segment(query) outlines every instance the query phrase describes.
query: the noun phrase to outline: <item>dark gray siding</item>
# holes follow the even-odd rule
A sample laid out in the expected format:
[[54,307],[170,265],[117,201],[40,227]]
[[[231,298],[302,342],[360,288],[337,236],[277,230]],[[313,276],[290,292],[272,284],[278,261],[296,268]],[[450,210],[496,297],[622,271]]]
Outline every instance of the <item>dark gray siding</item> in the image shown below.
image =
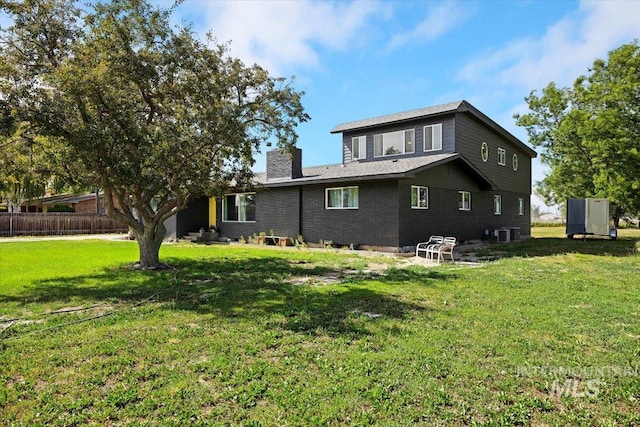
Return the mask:
[[[419,174],[414,180],[400,183],[398,191],[398,200],[400,217],[399,246],[412,246],[419,242],[427,240],[430,235],[454,236],[461,241],[484,238],[485,233],[501,227],[520,227],[521,235],[530,235],[529,210],[529,194],[500,191],[484,191],[460,169],[452,164],[437,167]],[[412,209],[410,199],[411,185],[429,186],[429,209]],[[471,211],[461,211],[458,207],[459,191],[471,191]],[[495,215],[493,203],[496,193],[502,196],[502,215]],[[518,198],[525,199],[525,216],[518,215]]]
[[398,208],[397,203],[398,185],[395,181],[361,182],[357,184],[359,191],[359,209],[325,209],[325,189],[334,187],[349,186],[349,183],[322,186],[318,185],[303,187],[302,198],[302,234],[307,242],[317,243],[321,240],[330,240],[339,245],[369,245],[398,247]]
[[192,200],[188,203],[186,208],[180,211],[173,217],[168,219],[165,223],[167,230],[166,238],[181,238],[191,232],[197,232],[202,226],[207,230],[209,226],[208,222],[209,218],[208,213],[209,199],[204,197]]
[[[385,126],[353,132],[347,132],[343,133],[343,162],[348,162],[352,161],[351,154],[352,137],[366,136],[366,150],[367,154],[366,159],[358,160],[362,162],[369,161],[374,161],[398,157],[413,157],[454,151],[454,128],[453,115],[440,117],[423,119],[407,123]],[[404,130],[413,129],[415,133],[415,138],[414,142],[415,148],[414,153],[405,154],[396,156],[374,157],[374,135],[382,133]],[[423,137],[423,130],[424,126],[442,123],[442,150],[426,152],[424,152]]]
[[[241,236],[247,237],[262,232],[269,234],[273,231],[274,235],[296,237],[300,232],[300,206],[299,187],[283,187],[268,189],[260,189],[256,191],[256,222],[236,222],[220,221],[220,232],[222,236],[230,238],[237,239]],[[218,218],[222,219],[222,203],[218,203]]]
[[[456,115],[455,128],[455,151],[462,155],[477,168],[483,172],[501,191],[531,194],[531,159],[526,152],[491,129],[485,126],[468,114],[461,113]],[[506,162],[504,166],[498,164],[498,147],[506,149]],[[481,150],[482,142],[486,142],[489,150],[488,160],[484,162],[481,157]],[[512,165],[512,154],[518,154],[518,170],[514,171]]]
[[292,153],[278,149],[268,151],[266,156],[267,164],[267,179],[274,178],[298,178],[302,176],[302,152],[300,148],[295,148]]

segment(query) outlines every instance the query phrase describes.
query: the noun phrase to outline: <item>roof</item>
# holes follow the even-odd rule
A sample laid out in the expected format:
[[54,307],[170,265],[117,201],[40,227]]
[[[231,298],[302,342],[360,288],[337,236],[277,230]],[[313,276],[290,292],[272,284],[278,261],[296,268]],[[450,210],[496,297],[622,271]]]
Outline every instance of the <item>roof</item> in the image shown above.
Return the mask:
[[454,162],[459,166],[466,170],[486,186],[495,188],[494,184],[483,174],[469,163],[466,159],[458,153],[445,153],[426,156],[380,160],[365,162],[355,162],[308,167],[302,169],[303,176],[299,178],[275,178],[267,179],[266,173],[260,173],[255,175],[255,182],[265,187],[274,187],[350,181],[365,181],[389,179],[411,178],[417,173],[430,168],[450,162]]
[[402,122],[410,120],[443,114],[457,111],[460,106],[464,101],[459,101],[420,109],[396,113],[360,120],[343,123],[336,126],[331,130],[331,133],[336,133],[373,127],[384,124],[389,124]]
[[[74,204],[86,200],[95,199],[95,193],[77,194],[68,194],[62,194],[49,196],[45,196],[31,200],[30,204],[31,203],[37,202],[43,205],[66,204]],[[100,193],[100,197],[102,197],[103,193]]]
[[536,157],[537,153],[505,129],[469,103],[464,100],[453,102],[425,108],[407,111],[339,124],[332,129],[330,133],[336,133],[366,129],[383,125],[396,124],[423,118],[434,117],[446,114],[459,113],[469,113],[489,127],[522,148],[531,157]]

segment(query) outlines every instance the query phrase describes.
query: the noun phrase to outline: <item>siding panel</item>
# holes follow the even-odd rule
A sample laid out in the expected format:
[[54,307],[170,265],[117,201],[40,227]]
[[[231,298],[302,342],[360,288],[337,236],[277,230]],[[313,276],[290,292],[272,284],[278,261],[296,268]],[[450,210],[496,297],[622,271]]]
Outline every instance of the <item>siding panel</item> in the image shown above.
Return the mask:
[[[456,139],[455,150],[462,155],[476,167],[489,177],[500,190],[531,194],[531,159],[528,154],[492,130],[486,127],[467,114],[457,114],[455,127],[456,133]],[[506,149],[506,166],[498,165],[498,147]],[[481,148],[482,142],[488,143],[489,154],[487,162],[481,160]],[[519,164],[517,172],[512,169],[512,157],[514,153],[518,155]]]
[[[343,153],[343,162],[347,162],[351,161],[351,146],[352,138],[358,136],[366,136],[366,159],[358,160],[362,162],[374,161],[391,158],[414,157],[454,151],[454,135],[455,137],[453,115],[440,117],[421,119],[412,122],[379,127],[370,129],[343,133],[342,143]],[[415,137],[414,142],[415,148],[414,153],[405,154],[393,156],[374,157],[374,135],[382,133],[404,130],[408,130],[413,128]],[[426,152],[424,152],[423,137],[423,128],[427,125],[440,124],[442,124],[442,150]]]

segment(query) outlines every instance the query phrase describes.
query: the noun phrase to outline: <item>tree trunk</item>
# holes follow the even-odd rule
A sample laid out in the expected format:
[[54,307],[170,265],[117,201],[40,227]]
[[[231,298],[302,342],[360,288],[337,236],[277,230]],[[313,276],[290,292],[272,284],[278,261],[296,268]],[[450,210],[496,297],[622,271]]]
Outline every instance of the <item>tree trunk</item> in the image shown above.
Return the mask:
[[146,225],[142,233],[140,233],[134,230],[134,234],[139,247],[139,262],[137,267],[141,269],[156,269],[160,267],[159,256],[159,251],[164,238],[166,234],[166,229],[163,224],[161,224],[155,227],[147,226]]

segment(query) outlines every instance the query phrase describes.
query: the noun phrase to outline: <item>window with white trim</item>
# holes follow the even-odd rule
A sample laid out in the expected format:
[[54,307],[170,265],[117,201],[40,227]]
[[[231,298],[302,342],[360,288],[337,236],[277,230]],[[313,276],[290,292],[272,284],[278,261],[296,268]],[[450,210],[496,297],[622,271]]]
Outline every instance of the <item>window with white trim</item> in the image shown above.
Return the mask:
[[501,195],[494,195],[494,214],[497,215],[501,215]]
[[459,210],[468,211],[472,210],[471,209],[471,193],[467,191],[459,191]]
[[374,157],[380,157],[392,155],[396,155],[409,153],[413,153],[415,149],[414,146],[414,129],[407,130],[403,130],[374,135]]
[[488,160],[489,153],[488,144],[485,142],[483,142],[481,146],[481,157],[484,163],[485,162]]
[[522,215],[521,216],[525,214],[525,205],[524,198],[518,198],[518,215]]
[[506,150],[502,148],[498,148],[498,164],[504,166],[506,165]]
[[358,209],[359,205],[358,194],[358,188],[356,185],[351,187],[327,188],[325,192],[325,209]]
[[231,194],[223,196],[223,204],[222,209],[223,217],[223,221],[228,222],[256,222],[255,193],[241,193],[239,194]]
[[352,138],[352,147],[351,145],[352,160],[365,159],[366,157],[366,136],[360,136]]
[[423,131],[424,137],[424,151],[434,151],[442,149],[442,125],[440,124],[425,126]]
[[429,197],[428,187],[423,186],[419,186],[411,185],[411,207],[414,209],[428,209],[428,195]]
[[514,171],[517,171],[518,169],[518,158],[517,154],[514,153],[512,157],[512,166]]

